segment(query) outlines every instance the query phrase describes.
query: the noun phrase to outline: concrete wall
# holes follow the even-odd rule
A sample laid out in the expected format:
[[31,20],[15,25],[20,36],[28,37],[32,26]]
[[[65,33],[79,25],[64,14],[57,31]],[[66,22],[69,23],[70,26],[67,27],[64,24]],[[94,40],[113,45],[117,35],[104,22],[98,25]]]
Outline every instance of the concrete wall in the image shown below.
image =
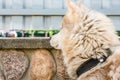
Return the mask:
[[49,42],[50,39],[48,38],[4,38],[0,39],[0,73],[0,80],[73,80],[71,79],[70,79],[66,72],[66,69],[63,63],[62,54],[61,56],[61,51],[53,49],[50,45]]

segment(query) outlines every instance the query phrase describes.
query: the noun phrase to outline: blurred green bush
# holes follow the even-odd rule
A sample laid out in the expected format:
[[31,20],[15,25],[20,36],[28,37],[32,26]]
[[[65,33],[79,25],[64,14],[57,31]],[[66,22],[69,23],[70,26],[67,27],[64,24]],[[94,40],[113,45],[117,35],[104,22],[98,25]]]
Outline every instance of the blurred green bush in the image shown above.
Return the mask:
[[21,30],[23,31],[20,31],[24,33],[24,37],[51,37],[59,32],[59,30],[25,30],[27,31]]
[[117,31],[118,36],[120,36],[120,31]]

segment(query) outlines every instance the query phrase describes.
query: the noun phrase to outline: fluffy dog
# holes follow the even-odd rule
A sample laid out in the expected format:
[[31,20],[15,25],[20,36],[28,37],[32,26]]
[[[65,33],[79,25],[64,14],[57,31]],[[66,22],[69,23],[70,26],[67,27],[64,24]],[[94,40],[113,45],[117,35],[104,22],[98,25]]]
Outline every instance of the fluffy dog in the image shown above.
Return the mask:
[[120,49],[118,45],[120,44],[118,37],[116,34],[114,27],[111,20],[104,15],[98,12],[91,10],[84,5],[85,4],[80,3],[77,5],[70,0],[66,0],[67,2],[68,11],[67,12],[63,19],[61,27],[61,31],[57,34],[52,37],[50,42],[53,47],[57,49],[61,49],[63,53],[64,60],[64,64],[66,65],[69,76],[74,79],[81,80],[120,80]]

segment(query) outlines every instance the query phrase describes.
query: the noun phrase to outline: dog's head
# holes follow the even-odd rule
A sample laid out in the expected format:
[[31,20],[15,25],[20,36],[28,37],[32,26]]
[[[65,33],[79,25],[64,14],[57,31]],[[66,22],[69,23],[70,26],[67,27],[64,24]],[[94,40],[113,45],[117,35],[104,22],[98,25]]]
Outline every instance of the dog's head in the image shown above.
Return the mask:
[[[77,5],[76,5],[70,0],[65,1],[67,2],[67,4],[68,10],[66,14],[63,18],[61,26],[61,31],[57,34],[53,36],[50,42],[53,47],[57,49],[62,49],[63,45],[63,41],[65,38],[66,37],[69,35],[71,35],[73,31],[72,31],[74,27],[75,24],[79,22],[81,18],[79,18],[83,16],[82,15],[78,15],[82,12],[84,13],[84,9],[87,10],[88,10],[83,4],[79,5],[81,4]],[[81,9],[79,8],[82,7]]]
[[63,18],[60,32],[52,37],[51,42],[50,40],[51,46],[52,46],[57,49],[60,49],[67,52],[71,51],[77,53],[83,52],[81,54],[82,57],[94,56],[95,57],[100,54],[102,53],[106,53],[102,50],[107,49],[112,45],[114,45],[118,43],[115,41],[118,41],[117,36],[116,36],[114,27],[110,19],[109,19],[105,16],[102,14],[92,10],[88,9],[84,4],[80,3],[77,5],[70,0],[66,0],[67,2],[67,6],[68,10],[66,14]]

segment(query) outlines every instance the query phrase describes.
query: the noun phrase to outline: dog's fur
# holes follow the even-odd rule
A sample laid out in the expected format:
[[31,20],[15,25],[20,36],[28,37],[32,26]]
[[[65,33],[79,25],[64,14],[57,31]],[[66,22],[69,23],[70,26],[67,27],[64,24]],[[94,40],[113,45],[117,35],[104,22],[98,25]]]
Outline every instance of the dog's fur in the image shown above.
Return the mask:
[[[114,26],[109,18],[108,18],[104,15],[98,12],[88,9],[84,4],[80,3],[77,5],[70,0],[66,0],[67,2],[68,11],[64,17],[63,18],[62,24],[61,27],[62,28],[60,32],[52,37],[51,42],[50,40],[51,45],[57,49],[61,49],[63,53],[64,61],[65,64],[67,68],[67,71],[70,77],[74,79],[81,80],[120,80],[120,49],[118,45],[120,44],[118,37],[116,34],[114,27]],[[90,70],[77,77],[76,71],[80,65],[87,61],[88,60],[93,58],[94,59],[100,59],[103,55],[106,56],[107,56],[111,53],[106,52],[107,49],[109,49],[112,51],[112,55],[103,63],[96,66]]]

